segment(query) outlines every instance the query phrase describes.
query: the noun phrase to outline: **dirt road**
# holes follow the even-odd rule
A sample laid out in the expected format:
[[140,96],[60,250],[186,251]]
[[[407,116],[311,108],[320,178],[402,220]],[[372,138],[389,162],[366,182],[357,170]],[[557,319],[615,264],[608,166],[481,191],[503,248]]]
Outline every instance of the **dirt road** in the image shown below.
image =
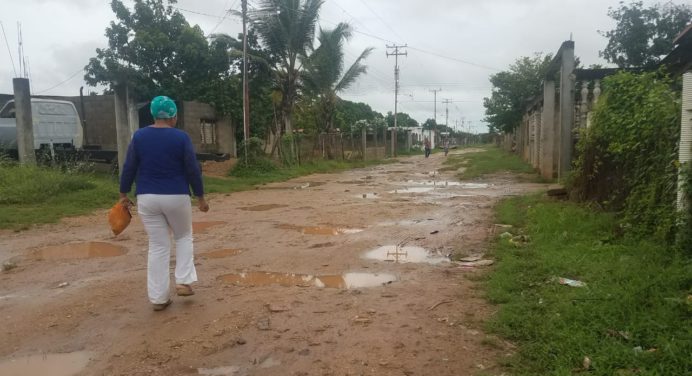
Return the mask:
[[482,323],[495,309],[486,303],[472,276],[485,272],[483,267],[462,267],[448,260],[448,254],[482,255],[492,228],[492,205],[503,196],[543,189],[541,185],[515,182],[510,175],[500,175],[481,181],[456,183],[452,172],[439,173],[444,156],[436,154],[425,160],[422,156],[401,159],[398,163],[333,174],[314,175],[286,182],[266,185],[257,190],[210,197],[210,213],[194,212],[196,265],[200,279],[191,298],[173,297],[174,303],[164,312],[153,312],[146,296],[146,236],[138,217],[124,233],[114,238],[107,227],[105,211],[18,233],[0,232],[0,261],[13,261],[18,267],[0,274],[0,375],[109,375],[450,375],[501,374],[496,363],[513,350],[507,343],[482,333]]

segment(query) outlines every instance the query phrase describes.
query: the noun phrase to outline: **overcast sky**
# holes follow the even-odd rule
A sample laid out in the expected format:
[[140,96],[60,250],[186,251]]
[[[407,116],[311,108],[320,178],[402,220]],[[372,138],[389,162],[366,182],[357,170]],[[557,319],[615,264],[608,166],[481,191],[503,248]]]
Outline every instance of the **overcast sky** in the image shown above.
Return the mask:
[[[341,96],[345,99],[367,103],[383,114],[394,109],[394,58],[386,56],[386,44],[408,44],[407,56],[399,56],[401,94],[399,98],[399,111],[408,113],[420,123],[434,116],[433,89],[442,89],[437,96],[437,123],[445,124],[445,106],[442,101],[449,98],[449,126],[470,124],[473,132],[484,132],[482,98],[490,95],[489,75],[505,69],[520,56],[529,56],[537,52],[554,53],[572,35],[577,55],[584,66],[606,63],[597,54],[606,46],[606,39],[598,34],[597,30],[611,30],[615,24],[607,15],[608,6],[617,6],[617,0],[326,0],[321,12],[320,26],[327,29],[342,21],[349,22],[356,31],[347,47],[347,65],[351,63],[365,47],[376,47],[366,62],[369,72]],[[18,70],[17,21],[22,23],[24,47],[32,80],[32,94],[78,95],[79,87],[85,85],[82,70],[97,47],[106,47],[105,28],[114,17],[108,0],[0,0],[0,14],[15,66]],[[240,9],[240,0],[179,0],[177,6],[191,24],[197,24],[206,32],[224,32],[235,36],[241,30],[240,19],[231,16],[223,18],[226,8]],[[15,75],[4,36],[0,38],[0,93],[12,93],[12,79]],[[250,0],[248,4],[257,4],[258,0]],[[645,4],[658,2],[649,0]]]

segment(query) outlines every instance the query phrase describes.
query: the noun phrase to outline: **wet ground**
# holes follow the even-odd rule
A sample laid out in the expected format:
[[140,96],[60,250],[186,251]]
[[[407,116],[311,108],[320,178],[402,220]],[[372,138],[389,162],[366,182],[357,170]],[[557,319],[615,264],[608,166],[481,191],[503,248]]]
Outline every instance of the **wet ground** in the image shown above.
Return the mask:
[[[200,278],[193,297],[173,297],[173,304],[163,312],[153,312],[146,298],[146,236],[137,215],[126,232],[114,238],[107,228],[105,211],[18,233],[0,232],[0,260],[17,266],[0,274],[0,375],[451,375],[502,374],[497,363],[513,351],[510,344],[482,333],[482,323],[496,309],[486,303],[474,279],[488,268],[482,255],[493,230],[492,207],[501,197],[545,189],[539,184],[518,183],[509,175],[498,175],[481,181],[457,182],[452,174],[439,173],[444,157],[436,153],[429,158],[409,157],[397,163],[333,174],[321,174],[263,186],[257,190],[210,197],[210,213],[193,213],[197,272]],[[449,260],[463,258],[464,264]]]

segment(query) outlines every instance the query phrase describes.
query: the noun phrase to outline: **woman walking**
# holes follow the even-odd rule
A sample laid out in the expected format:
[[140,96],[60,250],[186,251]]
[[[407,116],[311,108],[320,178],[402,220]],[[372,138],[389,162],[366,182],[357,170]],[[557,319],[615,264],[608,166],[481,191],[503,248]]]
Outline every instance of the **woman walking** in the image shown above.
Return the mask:
[[130,207],[132,203],[127,196],[131,189],[132,184],[136,181],[136,191],[138,212],[149,238],[147,278],[148,296],[154,310],[161,311],[171,304],[169,288],[170,283],[169,266],[171,247],[169,227],[175,240],[176,260],[175,275],[177,296],[189,296],[194,294],[191,284],[197,280],[193,254],[192,219],[190,193],[190,187],[196,197],[199,209],[203,212],[207,212],[209,207],[205,200],[201,173],[190,138],[185,132],[175,128],[177,121],[177,108],[173,100],[165,96],[158,96],[151,101],[150,110],[154,120],[154,124],[136,131],[130,143],[120,181],[120,201]]

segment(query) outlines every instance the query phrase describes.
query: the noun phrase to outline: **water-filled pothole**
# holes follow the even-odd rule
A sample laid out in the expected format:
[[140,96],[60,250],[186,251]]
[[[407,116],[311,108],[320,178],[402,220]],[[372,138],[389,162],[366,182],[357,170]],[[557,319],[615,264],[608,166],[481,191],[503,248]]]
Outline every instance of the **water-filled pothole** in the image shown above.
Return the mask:
[[378,194],[375,192],[371,192],[373,193],[366,193],[355,195],[354,196],[354,197],[368,199],[374,199],[379,198]]
[[226,223],[227,222],[221,221],[208,221],[206,222],[194,222],[192,223],[193,233],[197,234],[206,232],[209,228],[222,225]]
[[410,263],[420,263],[437,264],[445,262],[449,262],[449,258],[441,255],[430,252],[421,247],[415,246],[407,246],[385,245],[367,252],[363,256],[363,258],[389,262]]
[[45,247],[31,252],[30,257],[39,260],[56,260],[79,259],[99,258],[112,257],[123,255],[127,253],[127,249],[125,247],[104,242],[86,242],[82,243],[72,243],[55,246]]
[[241,253],[242,253],[242,251],[238,249],[232,249],[228,248],[230,249],[223,249],[206,252],[199,254],[200,258],[207,259],[215,259],[228,257],[237,255]]
[[266,211],[281,208],[288,207],[288,205],[276,204],[261,204],[263,205],[258,205],[247,207],[242,207],[239,209],[246,211]]
[[89,362],[90,358],[90,353],[86,352],[72,352],[74,353],[54,354],[40,354],[15,358],[10,358],[0,361],[0,375],[7,376],[41,375],[62,376],[71,376],[76,374],[83,370]]
[[404,187],[389,191],[388,193],[398,194],[415,193],[425,193],[433,191],[436,187],[428,187],[425,186],[421,187]]
[[337,227],[325,226],[300,226],[288,224],[279,224],[277,228],[297,231],[303,234],[310,235],[337,235],[358,233],[363,231],[362,229],[350,228]]
[[396,276],[388,274],[366,273],[345,273],[341,275],[327,275],[319,276],[304,274],[287,273],[265,272],[252,272],[222,275],[217,279],[227,283],[239,286],[261,286],[278,285],[288,287],[292,286],[347,289],[373,287],[391,283],[397,280]]

